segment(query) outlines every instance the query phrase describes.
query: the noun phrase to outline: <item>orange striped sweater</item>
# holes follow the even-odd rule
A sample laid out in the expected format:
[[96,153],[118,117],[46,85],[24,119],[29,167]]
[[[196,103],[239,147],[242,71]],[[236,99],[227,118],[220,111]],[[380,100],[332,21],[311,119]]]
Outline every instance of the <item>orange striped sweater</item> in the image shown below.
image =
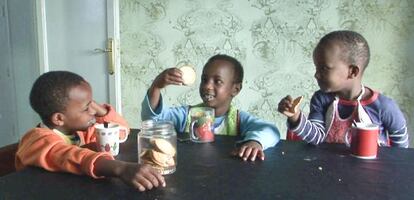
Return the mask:
[[[114,158],[110,153],[104,152],[96,152],[87,148],[83,148],[75,145],[69,144],[60,136],[51,129],[47,128],[33,128],[24,135],[19,143],[19,147],[16,154],[15,165],[17,170],[21,170],[28,166],[33,166],[40,167],[53,172],[67,172],[80,175],[88,175],[94,178],[100,178],[94,172],[94,164],[98,157],[104,157],[113,160]],[[117,123],[129,129],[129,127],[125,119],[118,114],[110,105],[104,105],[108,109],[108,113],[105,116],[96,118],[96,123],[110,122]],[[96,137],[94,133],[95,129],[92,125],[87,131],[78,131],[77,133],[81,141],[81,145],[87,145],[96,142]],[[130,134],[128,130],[126,134]]]

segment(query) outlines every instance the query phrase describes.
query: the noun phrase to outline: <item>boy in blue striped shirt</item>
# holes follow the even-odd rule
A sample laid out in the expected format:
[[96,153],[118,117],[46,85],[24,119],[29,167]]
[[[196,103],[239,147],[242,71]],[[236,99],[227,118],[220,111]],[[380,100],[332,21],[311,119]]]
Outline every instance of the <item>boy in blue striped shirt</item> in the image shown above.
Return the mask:
[[379,141],[380,146],[387,146],[407,148],[409,144],[406,122],[403,114],[396,103],[391,99],[368,87],[361,85],[363,74],[369,62],[370,52],[368,44],[364,37],[357,33],[352,31],[334,31],[324,36],[319,42],[313,52],[313,58],[316,68],[315,77],[321,89],[313,94],[310,104],[310,112],[307,118],[300,110],[292,111],[293,101],[291,97],[287,96],[281,100],[278,106],[278,111],[284,114],[288,117],[288,129],[305,141],[316,145],[322,142],[335,143],[344,143],[344,136],[347,129],[351,126],[354,121],[368,123],[373,123],[379,126],[380,130]]

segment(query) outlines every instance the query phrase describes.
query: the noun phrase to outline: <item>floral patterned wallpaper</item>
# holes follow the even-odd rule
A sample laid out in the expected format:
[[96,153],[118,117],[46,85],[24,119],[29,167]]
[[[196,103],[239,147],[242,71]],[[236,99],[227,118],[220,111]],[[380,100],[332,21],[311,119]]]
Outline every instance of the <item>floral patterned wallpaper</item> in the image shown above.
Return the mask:
[[[234,103],[240,108],[276,124],[284,137],[286,130],[286,118],[277,112],[277,105],[280,99],[288,94],[294,96],[305,95],[305,100],[301,106],[305,112],[309,112],[309,102],[312,95],[319,87],[313,77],[315,71],[311,56],[314,46],[323,35],[333,30],[348,29],[360,32],[368,41],[371,48],[372,57],[364,78],[364,84],[382,92],[397,101],[407,118],[410,132],[414,130],[414,84],[414,0],[290,0],[158,0],[120,0],[122,87],[122,103],[124,115],[133,127],[140,127],[140,106],[147,89],[156,75],[167,68],[187,63],[195,64],[198,76],[208,58],[218,53],[230,54],[240,60],[244,67],[245,77],[241,93],[234,99]],[[199,76],[194,86],[169,86],[163,92],[166,103],[170,105],[195,104],[201,101],[198,92]]]

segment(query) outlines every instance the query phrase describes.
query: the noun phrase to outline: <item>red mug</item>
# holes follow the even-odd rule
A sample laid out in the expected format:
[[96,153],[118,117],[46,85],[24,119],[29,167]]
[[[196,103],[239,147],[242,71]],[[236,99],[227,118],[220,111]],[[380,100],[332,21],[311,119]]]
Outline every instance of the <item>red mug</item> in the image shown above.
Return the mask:
[[[345,143],[351,150],[351,156],[364,159],[374,159],[377,157],[378,145],[379,128],[376,124],[359,123],[355,123],[347,132],[345,136]],[[350,136],[347,134],[350,133]]]

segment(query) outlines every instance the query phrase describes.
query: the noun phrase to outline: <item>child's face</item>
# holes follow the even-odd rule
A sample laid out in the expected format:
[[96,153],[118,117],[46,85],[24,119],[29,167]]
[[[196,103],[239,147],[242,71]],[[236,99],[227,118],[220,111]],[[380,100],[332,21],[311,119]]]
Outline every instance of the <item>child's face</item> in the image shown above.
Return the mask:
[[69,100],[66,107],[65,111],[63,112],[64,116],[64,123],[62,127],[66,132],[82,131],[87,130],[88,127],[92,126],[95,122],[95,116],[96,112],[90,105],[92,101],[92,93],[91,88],[88,83],[84,83],[72,88],[69,92]]
[[216,112],[216,115],[222,115],[226,113],[228,109],[233,97],[237,95],[240,89],[237,88],[237,84],[234,83],[234,77],[235,73],[234,66],[230,62],[223,60],[215,60],[203,69],[200,86],[199,89],[200,95],[203,101],[207,106],[215,108]]
[[325,92],[338,92],[342,91],[348,87],[349,87],[351,79],[349,77],[349,65],[341,59],[341,55],[342,51],[338,45],[331,45],[324,48],[321,48],[315,52],[314,57],[314,63],[316,67],[315,77],[321,90]]

